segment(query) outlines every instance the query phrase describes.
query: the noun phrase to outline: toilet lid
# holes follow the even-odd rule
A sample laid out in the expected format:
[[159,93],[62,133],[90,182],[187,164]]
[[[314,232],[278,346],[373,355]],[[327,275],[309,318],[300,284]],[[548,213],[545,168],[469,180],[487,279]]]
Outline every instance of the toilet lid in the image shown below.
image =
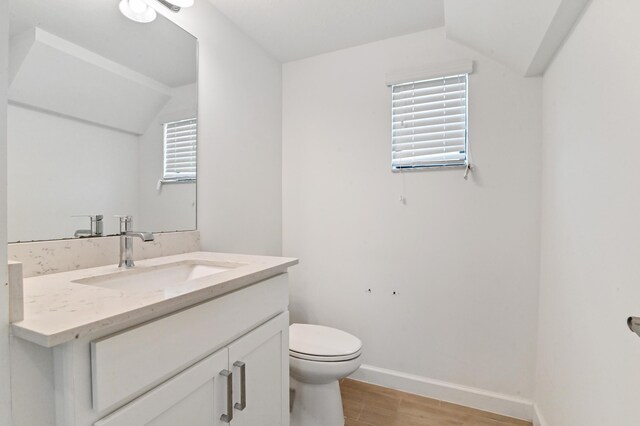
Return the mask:
[[362,344],[361,340],[350,334],[340,330],[323,326],[307,324],[291,324],[289,331],[289,346],[291,355],[306,358],[322,359],[327,358],[333,360],[340,360],[353,358],[359,354],[362,348]]

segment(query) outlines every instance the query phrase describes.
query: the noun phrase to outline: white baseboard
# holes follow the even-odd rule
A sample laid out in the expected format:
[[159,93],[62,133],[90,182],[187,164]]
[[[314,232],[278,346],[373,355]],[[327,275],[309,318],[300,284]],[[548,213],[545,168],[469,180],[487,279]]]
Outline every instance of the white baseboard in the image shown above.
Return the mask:
[[533,408],[533,425],[536,426],[547,426],[548,424],[544,419],[537,404],[534,403]]
[[[534,405],[532,400],[442,381],[400,372],[368,365],[362,365],[359,370],[349,377],[353,379],[427,397],[470,407],[485,411],[525,420],[532,421],[534,416]],[[542,421],[541,426],[547,426]]]

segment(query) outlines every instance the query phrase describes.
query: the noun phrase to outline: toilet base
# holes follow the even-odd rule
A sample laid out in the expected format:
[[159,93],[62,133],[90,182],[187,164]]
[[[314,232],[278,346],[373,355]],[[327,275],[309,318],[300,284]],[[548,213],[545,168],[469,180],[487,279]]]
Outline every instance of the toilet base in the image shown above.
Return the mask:
[[302,383],[292,377],[290,379],[290,386],[293,390],[292,395],[292,408],[290,418],[290,426],[344,426],[344,416],[339,384],[337,380],[327,384],[314,384]]

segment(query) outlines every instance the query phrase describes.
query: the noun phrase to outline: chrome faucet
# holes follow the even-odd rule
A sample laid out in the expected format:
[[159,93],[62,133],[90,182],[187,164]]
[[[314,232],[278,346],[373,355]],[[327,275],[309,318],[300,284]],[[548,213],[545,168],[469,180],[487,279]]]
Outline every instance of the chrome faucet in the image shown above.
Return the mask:
[[103,215],[75,215],[71,217],[88,217],[90,221],[90,229],[80,229],[75,231],[74,237],[86,237],[103,236]]
[[144,242],[154,241],[154,237],[152,233],[146,232],[140,232],[132,231],[132,216],[128,215],[121,216],[117,216],[120,222],[120,256],[119,267],[130,268],[135,266],[133,259],[133,237],[140,238]]

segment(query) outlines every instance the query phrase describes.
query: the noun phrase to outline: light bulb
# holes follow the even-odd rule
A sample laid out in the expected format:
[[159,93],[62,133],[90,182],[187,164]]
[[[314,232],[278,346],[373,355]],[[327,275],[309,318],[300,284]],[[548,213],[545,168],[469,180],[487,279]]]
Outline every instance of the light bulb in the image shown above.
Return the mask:
[[144,23],[148,23],[154,21],[157,16],[157,12],[142,0],[121,0],[119,7],[122,14],[126,17],[136,22]]
[[128,4],[130,8],[133,12],[137,14],[141,14],[145,12],[145,11],[149,6],[141,0],[129,0]]

